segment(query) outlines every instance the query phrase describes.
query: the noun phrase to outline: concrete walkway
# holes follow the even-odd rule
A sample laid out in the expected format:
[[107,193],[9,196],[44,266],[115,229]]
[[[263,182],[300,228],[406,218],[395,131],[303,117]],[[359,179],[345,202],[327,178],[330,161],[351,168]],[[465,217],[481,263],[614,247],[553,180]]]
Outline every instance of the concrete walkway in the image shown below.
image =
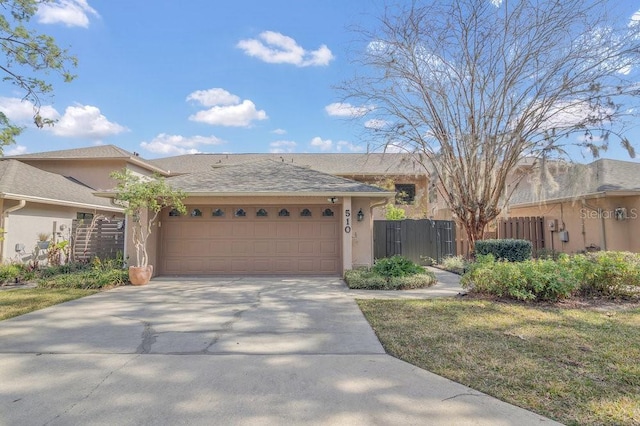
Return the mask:
[[[285,424],[342,425],[532,425],[556,423],[430,373],[386,355],[354,301],[361,293],[350,291],[339,278],[206,278],[198,279],[156,279],[145,287],[123,287],[0,322],[0,425],[179,425],[278,425]],[[454,282],[430,289],[438,296],[458,292]],[[430,290],[421,290],[425,298]]]

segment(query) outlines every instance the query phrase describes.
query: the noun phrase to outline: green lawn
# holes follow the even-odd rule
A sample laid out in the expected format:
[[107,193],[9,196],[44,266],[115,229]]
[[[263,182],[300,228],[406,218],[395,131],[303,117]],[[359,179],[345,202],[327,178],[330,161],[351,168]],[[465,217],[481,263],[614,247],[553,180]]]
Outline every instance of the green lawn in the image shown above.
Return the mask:
[[17,289],[0,291],[0,320],[2,320],[17,316],[53,305],[61,303],[97,293],[99,290],[93,290],[66,288],[49,289],[43,288],[37,288],[33,289]]
[[360,306],[388,353],[424,369],[569,425],[640,425],[640,308],[600,310],[547,307],[477,300],[436,299],[432,300],[358,300]]

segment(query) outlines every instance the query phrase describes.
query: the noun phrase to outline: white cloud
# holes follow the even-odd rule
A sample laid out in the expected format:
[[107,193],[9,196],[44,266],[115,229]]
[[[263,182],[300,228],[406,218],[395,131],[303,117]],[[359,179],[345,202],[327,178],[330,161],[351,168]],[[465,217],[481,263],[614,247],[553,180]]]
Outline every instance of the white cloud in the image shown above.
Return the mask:
[[339,152],[347,151],[352,152],[364,152],[364,151],[363,147],[356,145],[353,144],[347,141],[339,141],[336,145],[336,150]]
[[191,93],[187,98],[188,101],[195,101],[206,107],[228,105],[235,105],[240,103],[240,98],[221,88],[214,88],[207,90],[201,90]]
[[375,129],[383,129],[388,123],[387,121],[379,119],[371,119],[366,121],[364,125],[366,127],[364,128]]
[[496,7],[500,7],[502,3],[503,0],[489,0],[492,5]]
[[326,106],[325,110],[330,116],[345,117],[360,117],[364,115],[371,110],[371,108],[365,107],[360,107],[354,106],[349,103],[342,103],[338,102],[336,103],[332,103]]
[[57,136],[68,137],[86,138],[90,139],[97,140],[124,132],[129,129],[117,123],[111,122],[102,114],[99,108],[89,105],[78,105],[66,108],[64,115],[56,122],[54,126],[45,128]]
[[277,141],[270,143],[270,152],[273,153],[288,153],[293,152],[297,144],[293,141],[286,141],[282,140],[284,141]]
[[225,142],[214,136],[200,136],[186,137],[179,135],[171,135],[162,133],[159,134],[149,142],[145,141],[140,144],[141,147],[148,151],[155,153],[172,155],[191,154],[200,152],[197,147],[204,146],[219,145]]
[[258,39],[250,39],[242,40],[237,43],[237,47],[243,50],[248,56],[255,57],[267,63],[283,63],[295,65],[299,67],[314,66],[327,66],[334,57],[330,50],[326,45],[321,45],[316,51],[308,51],[303,48],[292,38],[277,32],[271,31],[266,31],[259,34]]
[[630,27],[640,24],[640,9],[634,13],[631,17],[629,24]]
[[254,103],[248,100],[244,100],[241,104],[229,106],[215,106],[207,110],[197,112],[189,117],[190,120],[214,125],[234,127],[247,127],[255,120],[265,120],[267,116],[264,110],[257,110]]
[[[32,123],[34,115],[36,111],[34,104],[29,101],[18,98],[0,97],[0,110],[12,121],[22,124]],[[42,106],[40,109],[40,114],[43,118],[56,119],[61,115],[51,106]]]
[[315,137],[311,140],[310,144],[311,146],[319,149],[322,151],[327,151],[331,150],[333,146],[333,142],[330,140],[323,140],[323,139],[319,137]]
[[15,145],[17,146],[13,146],[10,148],[5,150],[4,153],[5,155],[9,156],[26,154],[28,150],[27,151],[27,147],[20,145]]
[[218,126],[237,127],[247,127],[251,125],[253,121],[260,120],[264,120],[268,118],[265,110],[258,110],[253,102],[249,100],[245,100],[241,102],[239,97],[221,88],[216,88],[203,91],[196,91],[187,96],[187,100],[195,101],[203,106],[211,108],[203,110],[189,116],[189,120]]
[[52,2],[40,3],[36,15],[38,22],[45,24],[53,24],[60,23],[70,27],[79,27],[88,28],[90,23],[88,15],[99,16],[96,10],[91,7],[86,0],[58,0]]
[[592,124],[605,123],[609,121],[609,117],[615,112],[611,109],[603,108],[595,108],[591,106],[586,102],[582,101],[574,102],[559,102],[548,112],[544,121],[541,127],[543,129],[566,129],[577,125],[581,123]]
[[273,133],[279,135],[283,135],[287,133],[287,131],[279,128],[274,130],[270,133]]

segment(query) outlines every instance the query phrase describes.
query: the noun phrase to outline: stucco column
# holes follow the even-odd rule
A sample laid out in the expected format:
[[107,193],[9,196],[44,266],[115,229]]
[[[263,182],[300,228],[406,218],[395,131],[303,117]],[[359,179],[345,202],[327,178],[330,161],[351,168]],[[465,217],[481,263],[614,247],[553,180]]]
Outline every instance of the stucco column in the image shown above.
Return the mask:
[[356,218],[352,209],[351,197],[345,197],[343,201],[342,237],[342,249],[343,257],[342,268],[343,272],[352,268],[352,242],[353,222]]

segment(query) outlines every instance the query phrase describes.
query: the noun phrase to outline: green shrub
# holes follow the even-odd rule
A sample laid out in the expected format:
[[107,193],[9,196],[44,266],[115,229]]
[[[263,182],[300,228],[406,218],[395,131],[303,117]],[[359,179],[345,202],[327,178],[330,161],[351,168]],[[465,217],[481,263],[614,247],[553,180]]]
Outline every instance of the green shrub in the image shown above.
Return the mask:
[[93,269],[80,271],[57,275],[46,278],[42,278],[38,280],[38,286],[45,288],[69,288],[92,289],[99,289],[109,287],[125,285],[128,281],[128,271],[120,269],[101,270]]
[[8,264],[4,265],[0,265],[0,284],[10,282],[14,282],[19,279],[22,274],[22,269],[19,265],[13,264]]
[[556,300],[568,297],[579,287],[579,282],[570,268],[561,268],[554,260],[529,260],[518,262],[495,261],[492,255],[479,256],[478,260],[462,278],[461,285],[465,288],[470,288],[475,292],[522,300]]
[[457,256],[450,256],[443,258],[442,263],[439,265],[442,269],[459,274],[463,274],[468,267],[468,263],[464,256],[459,255]]
[[485,240],[476,241],[475,246],[476,255],[480,256],[492,254],[496,260],[505,260],[513,262],[518,262],[531,259],[532,249],[532,244],[529,240],[511,239],[491,239]]
[[430,286],[436,283],[436,278],[434,274],[421,268],[423,272],[417,274],[398,277],[386,277],[382,276],[371,269],[363,268],[359,269],[349,270],[345,272],[345,281],[350,289],[385,290],[394,290],[418,288],[422,288]]
[[640,254],[626,252],[602,251],[577,255],[563,259],[564,266],[571,269],[580,283],[580,293],[585,296],[597,296],[614,298],[636,296],[640,295]]
[[390,203],[386,205],[384,209],[385,213],[385,218],[386,220],[390,220],[397,221],[406,219],[406,213],[404,209],[396,207],[392,204]]
[[386,278],[395,277],[402,277],[410,275],[420,274],[426,272],[424,268],[408,259],[402,256],[395,255],[389,258],[378,259],[372,269],[373,272]]

